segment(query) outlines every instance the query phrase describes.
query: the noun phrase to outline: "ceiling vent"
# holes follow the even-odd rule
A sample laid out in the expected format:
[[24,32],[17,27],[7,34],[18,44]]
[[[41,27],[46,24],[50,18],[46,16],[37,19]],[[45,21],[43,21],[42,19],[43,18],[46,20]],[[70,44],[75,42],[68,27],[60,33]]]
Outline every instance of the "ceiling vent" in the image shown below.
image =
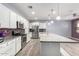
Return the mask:
[[28,8],[32,9],[33,7],[32,6],[28,6]]
[[73,13],[74,18],[76,16],[78,15],[75,13]]

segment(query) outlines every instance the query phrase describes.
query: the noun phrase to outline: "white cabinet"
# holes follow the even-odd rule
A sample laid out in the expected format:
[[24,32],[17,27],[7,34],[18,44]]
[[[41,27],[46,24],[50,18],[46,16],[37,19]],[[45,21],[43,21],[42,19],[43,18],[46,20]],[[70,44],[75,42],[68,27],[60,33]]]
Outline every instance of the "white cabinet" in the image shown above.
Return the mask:
[[17,18],[15,17],[17,17],[15,12],[11,11],[10,12],[10,28],[16,28],[16,24]]
[[11,39],[11,41],[6,42],[0,45],[0,56],[13,56],[17,54],[15,53],[18,53],[20,51],[21,47],[21,36],[20,36],[18,37],[17,37],[13,39]]
[[29,31],[29,21],[26,19],[24,19],[24,25],[25,33],[28,33]]
[[1,4],[0,5],[0,28],[8,28],[9,26],[9,20],[10,10]]
[[13,56],[15,55],[15,39],[12,40],[12,41],[8,43],[8,47],[9,47],[7,50],[8,55]]
[[20,18],[21,23],[24,23],[24,19],[21,15]]
[[20,21],[20,22],[24,23],[25,26],[23,27],[26,28],[27,29],[28,24],[27,26],[28,21],[21,16],[14,12],[9,9],[1,4],[0,5],[0,28],[16,28],[16,21]]
[[21,21],[24,25],[25,33],[28,33],[29,31],[29,21],[26,19],[22,17],[21,16]]
[[24,22],[23,17],[17,14],[17,18],[16,16],[17,20],[18,21],[22,23]]
[[14,56],[15,54],[15,40],[14,39],[10,41],[1,45],[0,46],[0,56]]
[[40,23],[39,28],[42,29],[46,29],[46,23]]
[[18,53],[21,48],[21,37],[18,37],[14,40],[16,40],[15,47],[15,53]]
[[17,21],[21,22],[21,16],[17,14],[16,17]]
[[0,45],[0,56],[5,55],[6,55],[5,51],[6,53],[6,49],[7,43]]
[[17,21],[22,22],[20,23],[24,24],[25,33],[28,33],[29,31],[29,21],[26,19],[18,15],[17,16]]

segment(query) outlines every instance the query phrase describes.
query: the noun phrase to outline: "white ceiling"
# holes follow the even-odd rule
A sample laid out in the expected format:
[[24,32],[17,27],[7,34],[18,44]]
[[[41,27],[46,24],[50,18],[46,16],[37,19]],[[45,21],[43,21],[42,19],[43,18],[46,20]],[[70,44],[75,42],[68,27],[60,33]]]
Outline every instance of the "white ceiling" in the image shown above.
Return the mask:
[[[71,20],[73,18],[73,15],[72,15],[73,13],[77,13],[77,18],[79,14],[79,4],[78,3],[61,3],[59,4],[59,3],[10,3],[10,4],[8,3],[7,4],[3,4],[7,6],[10,6],[10,8],[15,8],[21,14],[22,14],[22,16],[23,16],[29,20],[35,20],[34,18],[37,17],[38,19],[37,20],[48,20],[48,14],[50,14],[50,12],[52,8],[54,10],[56,11],[56,14],[53,15],[53,14],[51,14],[51,18],[55,20],[56,16],[60,15],[62,20]],[[33,15],[31,14],[32,11],[35,11],[35,15]],[[31,6],[34,7],[32,9],[29,9],[28,6]],[[58,6],[59,6],[59,9],[58,9]],[[58,10],[59,10],[59,11]]]

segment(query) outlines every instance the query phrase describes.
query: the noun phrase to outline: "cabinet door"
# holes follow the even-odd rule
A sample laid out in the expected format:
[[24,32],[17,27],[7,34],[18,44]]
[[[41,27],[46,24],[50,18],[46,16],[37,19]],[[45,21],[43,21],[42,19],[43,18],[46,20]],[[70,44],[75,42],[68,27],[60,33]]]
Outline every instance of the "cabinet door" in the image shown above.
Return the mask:
[[6,50],[7,43],[3,43],[5,44],[0,45],[0,54],[3,54]]
[[46,23],[40,23],[39,28],[42,29],[46,29]]
[[17,17],[15,12],[11,11],[10,12],[10,28],[16,28],[16,24],[17,18],[15,17]]
[[16,19],[17,17],[17,21],[21,22],[21,16],[17,14],[16,17],[17,15]]
[[29,21],[27,19],[23,18],[24,27],[25,31],[25,33],[28,33],[29,31]]
[[9,20],[10,10],[6,7],[1,4],[0,5],[0,28],[8,28],[9,26]]
[[10,41],[1,45],[0,46],[0,56],[14,56],[15,54],[15,40],[14,39]]
[[9,47],[8,46],[6,53],[7,51],[8,55],[13,56],[15,55],[15,39],[14,38],[11,42],[10,41],[8,45]]
[[17,37],[19,38],[16,38],[16,43],[15,47],[16,45],[15,49],[16,51],[14,52],[18,53],[18,52],[21,48],[21,37]]

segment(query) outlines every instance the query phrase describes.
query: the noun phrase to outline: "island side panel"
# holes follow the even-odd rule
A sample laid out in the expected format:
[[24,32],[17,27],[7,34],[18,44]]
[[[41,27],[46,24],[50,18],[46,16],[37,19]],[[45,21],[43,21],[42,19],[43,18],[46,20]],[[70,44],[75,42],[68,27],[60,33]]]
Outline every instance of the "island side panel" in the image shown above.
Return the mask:
[[60,43],[56,43],[48,42],[41,42],[40,45],[41,43],[40,55],[43,56],[60,56]]

